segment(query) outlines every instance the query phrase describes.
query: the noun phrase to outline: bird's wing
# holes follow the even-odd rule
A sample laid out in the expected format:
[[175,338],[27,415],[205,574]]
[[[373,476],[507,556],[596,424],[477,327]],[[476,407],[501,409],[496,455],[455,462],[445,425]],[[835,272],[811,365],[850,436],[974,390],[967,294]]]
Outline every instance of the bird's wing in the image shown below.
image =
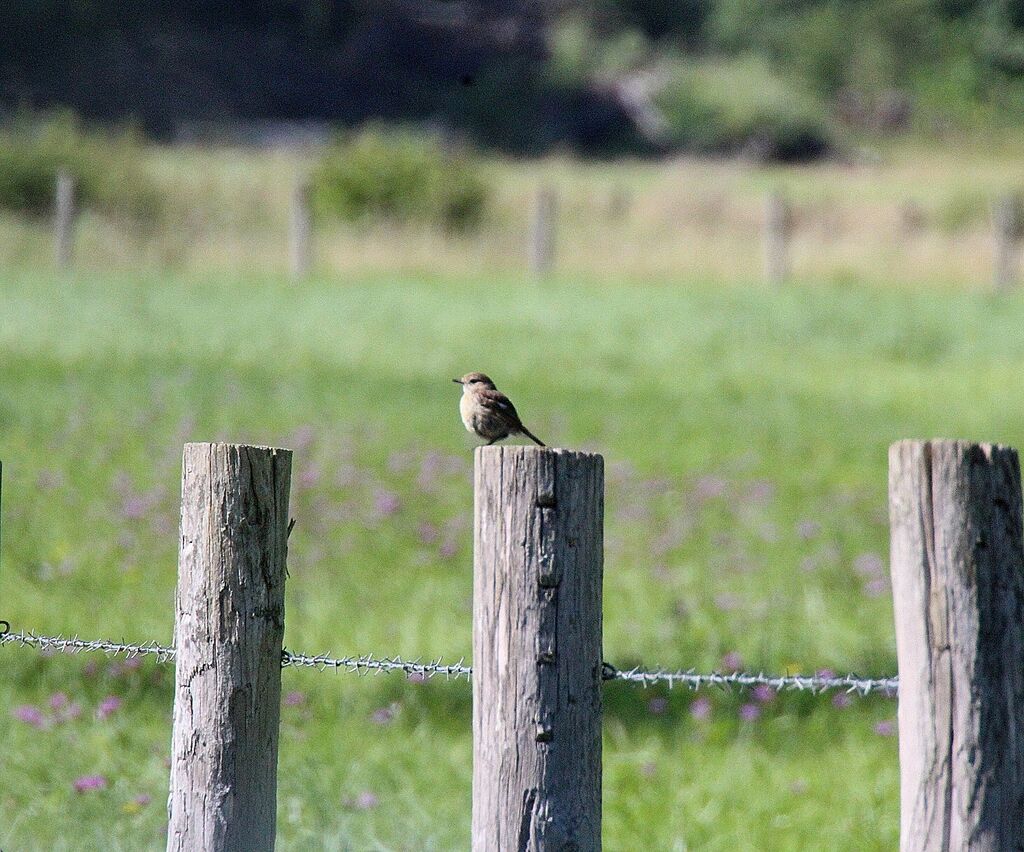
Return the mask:
[[489,389],[478,391],[478,401],[483,407],[508,420],[517,424],[520,422],[518,414],[512,402],[501,391]]

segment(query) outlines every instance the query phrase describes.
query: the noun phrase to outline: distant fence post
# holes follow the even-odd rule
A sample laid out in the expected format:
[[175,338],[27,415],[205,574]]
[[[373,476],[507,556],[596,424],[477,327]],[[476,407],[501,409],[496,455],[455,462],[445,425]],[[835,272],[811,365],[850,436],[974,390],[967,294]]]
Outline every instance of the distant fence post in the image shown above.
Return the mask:
[[1004,850],[1024,848],[1024,565],[1020,468],[1016,451],[1005,446],[944,441],[899,441],[889,450],[889,491],[891,530],[891,562],[899,678],[898,705],[902,852],[952,852],[960,850]]
[[75,214],[75,182],[70,172],[62,168],[57,171],[55,187],[54,210],[54,256],[56,265],[63,270],[71,265],[73,249],[73,237]]
[[529,228],[527,252],[529,272],[534,275],[542,275],[550,272],[554,265],[558,199],[555,190],[549,187],[542,187],[536,194]]
[[475,454],[475,525],[473,659],[473,738],[474,742],[472,840],[473,852],[502,852],[506,850],[599,850],[601,845],[601,724],[603,520],[603,458],[599,455],[521,446],[480,447]]
[[291,451],[245,445],[186,443],[183,456],[181,530],[175,629],[176,664],[167,849],[193,852],[273,850],[275,838],[277,764]]
[[312,266],[313,248],[312,242],[313,234],[312,214],[310,200],[310,187],[306,179],[298,179],[293,187],[291,199],[289,236],[289,267],[291,278],[298,279],[305,277]]
[[1009,194],[997,200],[993,206],[994,254],[993,279],[994,286],[997,291],[1010,289],[1017,283],[1019,263],[1020,242],[1024,232],[1024,203],[1017,194]]
[[766,195],[764,222],[764,271],[766,282],[774,288],[783,285],[789,274],[789,244],[792,227],[792,216],[789,204],[783,195],[776,190]]

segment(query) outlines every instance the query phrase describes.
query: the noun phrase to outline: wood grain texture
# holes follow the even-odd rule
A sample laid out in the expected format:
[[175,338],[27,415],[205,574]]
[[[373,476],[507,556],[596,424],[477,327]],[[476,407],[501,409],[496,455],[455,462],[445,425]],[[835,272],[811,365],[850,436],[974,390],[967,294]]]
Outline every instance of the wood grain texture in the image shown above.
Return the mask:
[[176,669],[167,850],[234,850],[252,852],[274,849],[276,814],[276,785],[291,451],[227,444],[186,444],[183,457],[181,530],[175,630]]
[[1011,448],[955,441],[902,441],[890,447],[891,564],[899,673],[899,747],[901,782],[901,849],[905,852],[936,850],[1024,850],[1024,555],[1020,474],[1017,452]]
[[473,666],[473,726],[474,746],[472,848],[478,852],[503,852],[507,850],[599,850],[601,845],[601,699],[603,526],[603,459],[598,455],[522,446],[478,447],[475,458],[475,510]]

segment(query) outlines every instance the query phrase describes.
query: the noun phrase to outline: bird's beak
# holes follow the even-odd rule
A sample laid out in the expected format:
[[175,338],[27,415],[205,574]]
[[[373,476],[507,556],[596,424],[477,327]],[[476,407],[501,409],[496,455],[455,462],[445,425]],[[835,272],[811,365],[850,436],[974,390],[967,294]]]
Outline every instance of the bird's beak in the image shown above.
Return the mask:
[[458,384],[462,384],[462,380],[460,379],[452,379],[453,382]]

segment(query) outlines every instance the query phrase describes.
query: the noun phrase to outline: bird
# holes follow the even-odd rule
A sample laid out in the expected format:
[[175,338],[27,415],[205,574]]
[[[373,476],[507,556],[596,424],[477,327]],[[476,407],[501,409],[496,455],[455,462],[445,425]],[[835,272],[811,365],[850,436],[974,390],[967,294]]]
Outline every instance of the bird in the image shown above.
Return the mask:
[[471,372],[452,381],[463,386],[463,391],[460,403],[460,416],[467,430],[486,440],[489,446],[514,434],[523,434],[541,447],[547,446],[523,425],[513,404],[506,395],[497,389],[493,381],[486,375],[480,372]]

